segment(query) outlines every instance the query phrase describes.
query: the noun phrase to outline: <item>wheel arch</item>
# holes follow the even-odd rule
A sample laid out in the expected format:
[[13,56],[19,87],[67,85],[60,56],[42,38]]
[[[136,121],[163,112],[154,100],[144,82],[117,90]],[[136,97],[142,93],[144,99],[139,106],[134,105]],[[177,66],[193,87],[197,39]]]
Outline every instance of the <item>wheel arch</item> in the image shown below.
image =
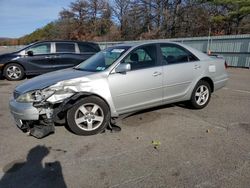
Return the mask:
[[104,101],[106,105],[107,105],[110,112],[111,114],[111,107],[109,103],[104,98],[97,94],[88,92],[80,92],[78,93],[77,93],[72,96],[64,101],[58,106],[54,112],[54,118],[58,117],[60,120],[61,115],[59,114],[63,114],[73,106],[74,106],[75,103],[81,99],[88,96],[94,96],[99,98]]
[[211,92],[214,92],[214,84],[212,79],[208,77],[204,77],[202,78],[198,81],[204,80],[202,81],[206,81],[209,85],[211,89]]
[[81,92],[81,96],[80,94],[76,101],[78,101],[78,100],[83,98],[87,96],[94,96],[99,98],[105,102],[109,109],[109,111],[110,109],[111,111],[110,106],[106,99],[105,99],[101,96],[95,93],[83,92]]
[[5,63],[2,69],[3,70],[4,70],[6,66],[13,63],[13,64],[17,64],[21,66],[24,70],[25,72],[26,70],[26,68],[20,63],[16,61],[9,61],[11,62],[7,62],[6,65]]

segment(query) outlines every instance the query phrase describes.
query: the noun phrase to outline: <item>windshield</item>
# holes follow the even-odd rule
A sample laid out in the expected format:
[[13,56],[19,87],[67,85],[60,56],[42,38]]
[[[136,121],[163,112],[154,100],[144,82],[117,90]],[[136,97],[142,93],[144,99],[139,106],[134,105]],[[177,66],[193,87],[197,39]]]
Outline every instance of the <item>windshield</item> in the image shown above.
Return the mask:
[[87,71],[96,72],[105,70],[110,66],[123,54],[131,47],[125,46],[120,46],[118,47],[111,47],[99,52],[93,56],[83,62],[77,66],[76,65],[75,69]]

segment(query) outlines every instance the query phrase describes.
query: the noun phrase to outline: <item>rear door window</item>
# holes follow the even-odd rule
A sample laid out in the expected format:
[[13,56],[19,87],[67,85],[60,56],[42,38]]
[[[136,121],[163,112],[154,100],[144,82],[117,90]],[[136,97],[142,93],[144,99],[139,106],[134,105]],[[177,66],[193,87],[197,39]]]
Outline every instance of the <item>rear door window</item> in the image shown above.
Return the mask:
[[163,59],[163,64],[171,64],[182,63],[187,62],[194,61],[198,60],[192,53],[188,51],[181,47],[174,44],[162,44],[160,47]]
[[61,43],[56,43],[56,52],[59,53],[75,53],[75,43],[67,43],[59,42]]

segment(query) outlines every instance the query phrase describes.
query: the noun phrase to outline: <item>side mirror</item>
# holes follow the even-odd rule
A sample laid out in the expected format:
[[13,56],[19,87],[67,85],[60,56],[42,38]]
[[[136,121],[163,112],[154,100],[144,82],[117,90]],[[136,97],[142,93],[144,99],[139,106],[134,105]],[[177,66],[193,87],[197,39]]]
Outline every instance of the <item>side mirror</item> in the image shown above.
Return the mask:
[[115,70],[116,73],[124,73],[130,70],[131,70],[131,65],[128,63],[122,63],[118,65]]
[[27,55],[29,56],[33,56],[33,54],[34,56],[33,51],[29,50],[31,51],[27,51]]

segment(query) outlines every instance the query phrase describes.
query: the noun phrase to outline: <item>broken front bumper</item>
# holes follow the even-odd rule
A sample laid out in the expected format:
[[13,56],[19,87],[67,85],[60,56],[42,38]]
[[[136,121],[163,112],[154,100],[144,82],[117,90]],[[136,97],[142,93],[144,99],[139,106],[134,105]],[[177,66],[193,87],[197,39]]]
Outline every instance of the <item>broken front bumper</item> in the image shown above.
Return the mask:
[[22,128],[26,127],[25,126],[23,122],[24,121],[30,120],[34,121],[35,120],[39,120],[39,113],[38,109],[34,107],[32,103],[20,103],[13,99],[11,99],[9,103],[10,110],[18,127],[23,130]]
[[28,132],[33,136],[37,138],[42,138],[47,135],[54,132],[54,124],[51,117],[52,111],[51,109],[47,108],[46,109],[34,107],[32,103],[20,103],[13,99],[11,99],[9,104],[10,108],[10,110],[13,116],[17,126],[24,132]]

